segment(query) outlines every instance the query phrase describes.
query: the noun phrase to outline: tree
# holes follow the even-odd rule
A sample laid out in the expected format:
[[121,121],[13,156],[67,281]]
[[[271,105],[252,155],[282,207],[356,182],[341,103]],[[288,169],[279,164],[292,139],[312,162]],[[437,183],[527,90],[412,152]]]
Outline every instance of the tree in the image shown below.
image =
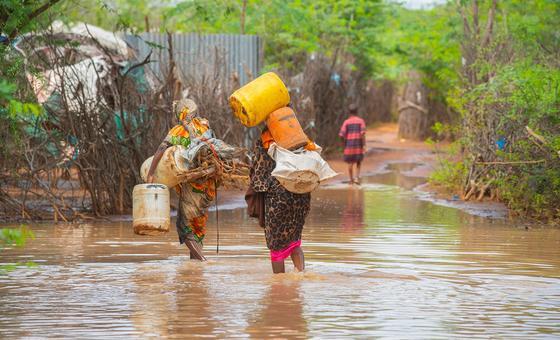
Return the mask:
[[383,76],[406,83],[399,102],[399,134],[402,138],[422,140],[433,135],[432,127],[437,123],[449,124],[458,119],[458,114],[449,109],[450,104],[449,100],[453,95],[459,80],[459,72],[461,58],[460,51],[460,19],[453,5],[443,5],[427,10],[410,10],[397,6],[393,6],[388,24],[391,28],[380,38],[382,49],[378,58],[385,66],[383,70]]
[[461,81],[457,87],[453,105],[461,115],[461,143],[467,171],[462,181],[464,199],[481,198],[488,195],[501,198],[516,212],[526,215],[556,219],[560,218],[560,154],[560,68],[558,61],[558,49],[560,41],[556,31],[559,25],[560,3],[550,0],[534,0],[530,8],[524,1],[473,0],[456,2],[456,6],[461,15],[463,31]]
[[7,36],[10,40],[14,39],[17,35],[28,31],[35,28],[41,16],[48,11],[61,0],[51,0],[34,2],[14,0],[5,0],[0,7],[0,31]]

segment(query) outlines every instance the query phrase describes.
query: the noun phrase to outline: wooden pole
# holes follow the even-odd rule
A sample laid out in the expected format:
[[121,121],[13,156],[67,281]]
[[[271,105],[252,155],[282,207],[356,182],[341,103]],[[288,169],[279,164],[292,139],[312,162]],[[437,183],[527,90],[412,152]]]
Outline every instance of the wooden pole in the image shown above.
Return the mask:
[[245,34],[245,22],[246,14],[247,0],[243,0],[242,3],[242,8],[240,20],[240,34]]

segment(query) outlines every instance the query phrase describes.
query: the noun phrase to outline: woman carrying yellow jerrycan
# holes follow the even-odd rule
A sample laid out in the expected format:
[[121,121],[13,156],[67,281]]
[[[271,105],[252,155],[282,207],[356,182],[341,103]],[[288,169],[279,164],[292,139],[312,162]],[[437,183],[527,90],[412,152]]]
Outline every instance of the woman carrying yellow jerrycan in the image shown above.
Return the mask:
[[[246,196],[247,201],[262,206],[249,210],[257,212],[252,217],[258,217],[263,227],[267,246],[270,251],[270,257],[273,273],[285,273],[284,260],[290,256],[297,271],[303,271],[305,267],[304,255],[301,245],[303,227],[310,208],[310,193],[294,193],[286,189],[272,174],[277,162],[268,154],[269,148],[274,143],[281,144],[280,136],[284,134],[290,134],[294,131],[303,136],[302,143],[293,141],[301,138],[281,138],[282,140],[289,141],[291,145],[283,145],[290,150],[290,146],[297,148],[308,143],[308,139],[301,129],[293,111],[287,107],[290,101],[288,90],[277,75],[271,72],[259,77],[233,93],[230,98],[230,104],[234,114],[246,127],[258,126],[261,122],[268,121],[261,136],[256,142],[252,157],[252,165],[250,173],[250,186]],[[288,122],[295,124],[300,128],[287,129]],[[256,195],[261,195],[262,199],[251,199]],[[269,119],[272,115],[276,119]]]
[[[185,244],[189,250],[191,259],[206,260],[202,251],[202,242],[205,236],[208,216],[208,208],[216,196],[215,179],[207,179],[200,182],[187,182],[178,184],[175,188],[179,196],[179,202],[178,217],[176,225],[180,243]],[[191,100],[186,99],[178,102],[175,110],[180,124],[173,127],[155,152],[147,177],[147,183],[154,183],[154,173],[166,149],[175,145],[180,145],[188,148],[192,138],[201,138],[211,132],[208,121],[195,116],[197,105]]]

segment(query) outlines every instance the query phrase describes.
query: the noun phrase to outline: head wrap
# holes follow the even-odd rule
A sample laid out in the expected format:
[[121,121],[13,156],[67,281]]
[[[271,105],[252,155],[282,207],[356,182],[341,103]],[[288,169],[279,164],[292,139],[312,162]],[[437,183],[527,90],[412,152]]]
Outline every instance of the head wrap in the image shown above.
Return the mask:
[[177,117],[180,120],[178,121],[183,121],[187,116],[189,113],[189,109],[188,107],[184,107],[179,113]]
[[197,109],[197,106],[193,100],[189,99],[182,99],[175,103],[175,113],[177,117],[180,121],[184,120],[189,114],[193,114]]

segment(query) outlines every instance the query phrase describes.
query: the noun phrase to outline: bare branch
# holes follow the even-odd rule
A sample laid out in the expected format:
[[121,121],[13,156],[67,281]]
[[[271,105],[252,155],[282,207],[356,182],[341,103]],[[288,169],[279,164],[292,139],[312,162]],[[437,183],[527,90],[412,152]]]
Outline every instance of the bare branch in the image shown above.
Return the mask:
[[486,28],[485,32],[484,37],[482,40],[481,46],[486,47],[488,46],[491,40],[493,32],[493,29],[496,11],[497,5],[497,1],[499,0],[492,0],[492,4],[489,10],[489,11]]
[[457,3],[457,7],[463,20],[463,25],[465,37],[469,40],[472,35],[472,31],[470,26],[468,20],[467,16],[464,10],[464,8],[461,4],[459,0],[457,0],[456,5]]
[[480,33],[479,20],[479,5],[478,0],[473,0],[473,28],[477,37]]

